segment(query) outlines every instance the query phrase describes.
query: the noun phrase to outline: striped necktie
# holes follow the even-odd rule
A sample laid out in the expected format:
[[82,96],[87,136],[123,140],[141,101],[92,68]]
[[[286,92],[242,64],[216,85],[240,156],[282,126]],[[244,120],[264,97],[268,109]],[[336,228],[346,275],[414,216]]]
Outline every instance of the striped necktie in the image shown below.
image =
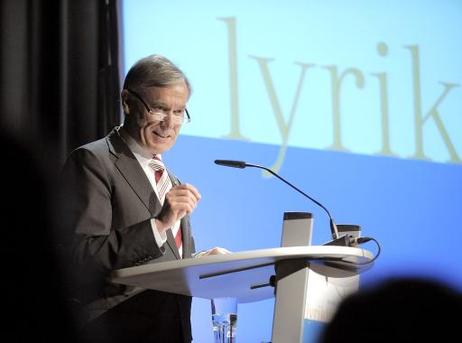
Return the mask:
[[163,205],[165,198],[166,193],[172,188],[171,181],[166,171],[165,166],[161,160],[154,158],[149,164],[152,169],[153,169],[155,173],[155,177],[159,200],[162,205]]
[[[155,179],[160,203],[163,205],[165,198],[166,193],[172,188],[172,184],[169,176],[166,170],[165,166],[161,160],[155,156],[148,165],[155,171]],[[182,243],[182,235],[180,225],[175,225],[171,228],[173,234],[175,238],[176,245],[179,251],[181,247]]]

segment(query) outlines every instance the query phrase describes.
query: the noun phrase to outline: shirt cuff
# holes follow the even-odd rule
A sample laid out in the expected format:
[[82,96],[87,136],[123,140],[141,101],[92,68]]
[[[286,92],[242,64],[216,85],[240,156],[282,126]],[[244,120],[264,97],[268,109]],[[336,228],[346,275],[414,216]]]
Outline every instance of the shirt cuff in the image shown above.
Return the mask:
[[161,248],[167,240],[167,236],[165,231],[162,233],[159,232],[156,225],[155,220],[155,218],[152,218],[151,221],[151,226],[154,236],[156,243],[157,244],[159,248]]

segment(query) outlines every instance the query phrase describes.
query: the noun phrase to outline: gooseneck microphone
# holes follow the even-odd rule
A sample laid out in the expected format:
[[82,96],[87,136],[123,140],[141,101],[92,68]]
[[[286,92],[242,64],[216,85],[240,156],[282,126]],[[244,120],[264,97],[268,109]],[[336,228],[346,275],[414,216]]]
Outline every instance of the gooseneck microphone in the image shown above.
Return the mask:
[[270,169],[263,166],[258,165],[244,162],[245,161],[225,160],[215,160],[215,164],[228,167],[239,168],[253,167],[265,170],[276,177],[307,198],[323,209],[327,214],[329,218],[330,222],[330,226],[332,237],[335,240],[339,239],[338,229],[328,209],[319,202],[311,197],[289,182],[274,172]]

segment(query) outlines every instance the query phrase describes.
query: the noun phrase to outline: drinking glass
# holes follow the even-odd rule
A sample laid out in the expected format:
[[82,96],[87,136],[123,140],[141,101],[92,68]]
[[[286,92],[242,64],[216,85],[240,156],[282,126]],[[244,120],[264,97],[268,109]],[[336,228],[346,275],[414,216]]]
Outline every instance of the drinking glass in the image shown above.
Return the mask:
[[237,298],[224,297],[222,298],[215,298],[211,300],[212,324],[213,322],[214,342],[216,343],[235,343],[237,338],[235,338],[237,323]]

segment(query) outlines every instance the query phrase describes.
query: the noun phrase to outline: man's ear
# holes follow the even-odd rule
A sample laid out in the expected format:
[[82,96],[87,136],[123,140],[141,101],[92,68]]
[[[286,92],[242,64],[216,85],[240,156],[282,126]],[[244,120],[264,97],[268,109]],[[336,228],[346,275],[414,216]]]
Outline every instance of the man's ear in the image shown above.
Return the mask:
[[123,112],[126,114],[128,114],[130,113],[130,109],[128,104],[127,101],[128,96],[128,92],[126,89],[122,90],[121,95],[121,96]]

